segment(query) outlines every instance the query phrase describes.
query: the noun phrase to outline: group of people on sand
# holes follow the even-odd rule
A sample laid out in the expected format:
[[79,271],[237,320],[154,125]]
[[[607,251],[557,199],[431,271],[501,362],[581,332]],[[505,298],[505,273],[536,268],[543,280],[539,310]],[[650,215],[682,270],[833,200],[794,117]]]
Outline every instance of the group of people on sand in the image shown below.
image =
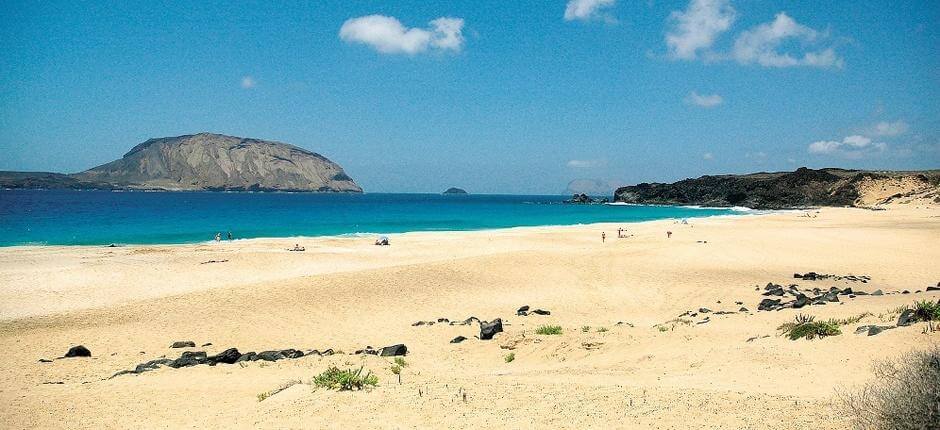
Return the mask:
[[[627,233],[627,229],[622,228],[618,228],[617,233],[617,235],[618,239],[623,238],[628,238],[633,236],[633,234],[629,234]],[[606,232],[602,232],[602,243],[606,242]]]
[[[220,242],[222,239],[222,234],[221,232],[217,232],[217,233],[215,236],[215,240],[216,242]],[[230,230],[227,234],[227,239],[231,241],[232,239],[233,241],[233,235],[231,231]]]

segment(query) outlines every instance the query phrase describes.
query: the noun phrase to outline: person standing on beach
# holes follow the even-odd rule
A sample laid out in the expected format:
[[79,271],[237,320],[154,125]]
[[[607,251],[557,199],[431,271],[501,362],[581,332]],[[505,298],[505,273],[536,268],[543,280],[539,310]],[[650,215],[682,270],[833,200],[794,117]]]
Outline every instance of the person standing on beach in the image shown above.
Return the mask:
[[606,233],[604,232],[602,232],[602,243],[605,243],[606,239]]
[[220,242],[221,240],[221,234],[220,232],[215,235],[215,240],[216,242]]
[[671,238],[671,236],[672,232],[670,231],[665,232],[667,233],[667,239],[670,238]]
[[227,235],[227,237],[229,241],[233,240],[233,236],[231,231],[229,231]]

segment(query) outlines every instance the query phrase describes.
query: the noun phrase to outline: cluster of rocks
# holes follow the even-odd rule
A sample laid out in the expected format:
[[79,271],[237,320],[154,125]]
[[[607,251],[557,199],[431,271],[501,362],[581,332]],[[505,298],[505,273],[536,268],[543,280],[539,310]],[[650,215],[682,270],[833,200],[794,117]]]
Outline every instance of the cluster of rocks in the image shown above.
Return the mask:
[[857,282],[866,283],[871,280],[871,276],[863,275],[858,276],[854,275],[847,275],[843,276],[828,274],[819,274],[815,272],[809,272],[802,274],[794,273],[793,277],[796,279],[811,280],[828,280]]
[[447,318],[438,318],[435,322],[434,320],[422,321],[417,321],[411,324],[413,326],[431,326],[437,324],[447,324],[452,326],[457,325],[471,325],[474,321],[479,322],[480,320],[473,316],[471,316],[463,320],[451,320]]
[[[303,351],[295,349],[273,350],[254,352],[240,353],[237,348],[229,348],[218,354],[209,356],[205,351],[184,351],[177,359],[162,358],[139,364],[132,370],[123,370],[114,374],[111,378],[127,374],[138,374],[157,369],[163,366],[174,368],[180,368],[201,365],[233,364],[242,362],[259,361],[265,361],[272,362],[287,359],[294,359],[312,355],[323,356],[330,356],[336,353],[332,348],[321,350],[312,349]],[[407,347],[401,343],[376,350],[369,346],[361,350],[356,351],[355,354],[366,354],[384,356],[398,356],[407,354]],[[183,347],[191,347],[192,341],[176,342],[172,345],[187,345],[185,346],[173,346],[174,348]]]
[[[787,287],[772,283],[768,283],[764,288],[762,295],[783,297],[790,294],[794,300],[786,301],[782,299],[765,298],[758,305],[758,311],[763,311],[778,310],[786,308],[791,308],[798,309],[808,305],[823,305],[840,302],[839,296],[848,296],[850,299],[860,295],[870,295],[864,291],[856,291],[849,287],[842,289],[836,287],[832,287],[828,290],[822,290],[818,288],[814,288],[811,290],[801,291],[796,284],[792,284]],[[869,294],[871,295],[878,296],[885,294],[879,289]]]
[[551,313],[550,311],[541,309],[535,309],[530,311],[530,307],[528,305],[524,305],[516,310],[516,315],[521,316],[526,316],[530,314],[541,315],[550,315]]
[[572,198],[564,201],[565,203],[574,204],[585,204],[606,203],[610,202],[608,198],[595,199],[583,193],[578,194],[573,194]]

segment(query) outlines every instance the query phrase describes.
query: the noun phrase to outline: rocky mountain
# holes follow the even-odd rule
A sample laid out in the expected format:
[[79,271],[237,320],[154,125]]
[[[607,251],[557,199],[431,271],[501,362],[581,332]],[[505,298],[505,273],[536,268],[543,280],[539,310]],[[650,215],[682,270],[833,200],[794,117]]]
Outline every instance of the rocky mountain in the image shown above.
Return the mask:
[[291,191],[302,192],[362,192],[361,188],[347,175],[339,165],[320,155],[286,143],[206,133],[191,135],[150,139],[134,147],[120,159],[79,173],[68,175],[45,173],[0,172],[0,186],[7,188],[66,188],[176,190]]
[[850,206],[869,207],[896,202],[922,201],[935,204],[940,202],[940,170],[917,172],[882,172],[836,169],[831,168],[816,170],[803,167],[793,172],[759,173],[740,175],[728,175],[704,176],[694,179],[687,179],[670,184],[656,183],[644,183],[619,188],[615,191],[614,200],[618,202],[645,204],[694,205],[717,207],[741,206],[760,209],[773,209],[821,206]]

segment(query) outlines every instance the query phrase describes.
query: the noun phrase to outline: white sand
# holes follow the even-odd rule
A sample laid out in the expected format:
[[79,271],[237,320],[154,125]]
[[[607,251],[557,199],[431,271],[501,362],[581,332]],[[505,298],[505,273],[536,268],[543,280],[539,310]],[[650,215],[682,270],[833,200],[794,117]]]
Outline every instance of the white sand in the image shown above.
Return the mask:
[[[872,362],[923,346],[940,344],[940,332],[924,334],[923,323],[870,337],[852,334],[857,324],[894,322],[893,309],[917,299],[940,299],[938,292],[843,298],[843,303],[792,310],[712,316],[709,324],[676,327],[664,333],[652,327],[691,309],[738,310],[737,300],[754,312],[761,297],[754,285],[799,283],[801,288],[847,286],[866,291],[922,290],[940,281],[940,209],[903,207],[887,210],[823,209],[816,218],[801,218],[798,213],[696,220],[689,227],[666,221],[624,225],[634,238],[616,239],[617,225],[529,228],[476,232],[414,233],[391,236],[392,247],[374,247],[371,238],[263,239],[200,245],[104,247],[21,247],[0,249],[0,336],[6,349],[0,357],[0,428],[200,427],[287,428],[517,428],[550,427],[701,428],[844,428],[849,425],[838,406],[838,390],[849,390],[870,378]],[[410,350],[400,386],[388,368],[391,360],[342,354],[265,363],[168,369],[104,380],[115,372],[164,355],[174,358],[182,351],[167,348],[174,340],[193,340],[211,354],[235,346],[243,352],[291,348],[332,348],[349,352],[364,347],[405,343]],[[256,396],[293,379],[309,380],[330,365],[364,367],[379,375],[380,386],[368,392],[331,392],[300,384],[260,402]],[[801,312],[824,318],[876,314],[843,329],[842,335],[814,341],[791,341],[776,335],[776,327]],[[506,331],[491,341],[479,341],[476,326],[410,326],[416,320],[471,317],[504,319]],[[793,280],[793,272],[871,275],[871,283]],[[77,343],[89,347],[95,358],[38,363],[38,358],[55,358]],[[550,316],[515,317],[515,309],[523,305],[552,310]],[[533,329],[548,322],[565,327],[561,336],[537,336]],[[298,241],[308,249],[304,253],[284,251]],[[471,338],[460,345],[448,343],[457,334]],[[509,364],[502,358],[511,351],[517,357]],[[600,243],[600,231],[607,231],[608,242]]]

